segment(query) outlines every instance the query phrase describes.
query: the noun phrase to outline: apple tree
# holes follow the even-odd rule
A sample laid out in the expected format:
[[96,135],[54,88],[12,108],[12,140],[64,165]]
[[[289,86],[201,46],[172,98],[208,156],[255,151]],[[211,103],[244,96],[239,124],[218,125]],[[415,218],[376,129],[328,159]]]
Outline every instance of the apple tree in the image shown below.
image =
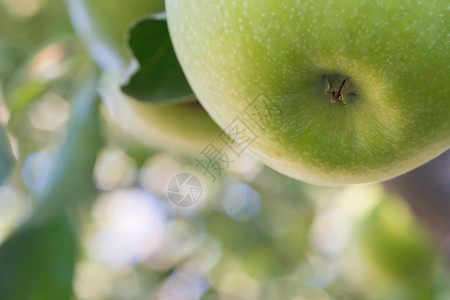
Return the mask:
[[450,12],[444,1],[334,1],[98,0],[5,0],[0,3],[0,299],[446,299],[450,297],[450,153],[450,104],[448,100]]

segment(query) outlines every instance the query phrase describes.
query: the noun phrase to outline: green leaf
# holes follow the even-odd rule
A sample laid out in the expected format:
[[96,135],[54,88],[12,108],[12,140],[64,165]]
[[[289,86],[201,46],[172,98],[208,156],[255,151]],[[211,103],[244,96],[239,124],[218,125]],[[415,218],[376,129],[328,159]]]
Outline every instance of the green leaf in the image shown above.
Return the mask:
[[146,19],[140,21],[133,26],[129,34],[129,45],[133,52],[139,64],[139,69],[122,88],[125,93],[141,101],[157,104],[158,103],[195,101],[194,96],[175,54],[170,38],[166,20],[162,20],[156,14]]
[[70,299],[72,294],[72,284],[76,253],[76,239],[67,216],[61,215],[38,227],[28,228],[13,236],[0,246],[0,299],[33,299],[37,300],[56,299]]
[[92,200],[94,188],[92,176],[97,154],[103,144],[100,134],[99,109],[99,99],[96,92],[96,80],[89,80],[84,82],[74,102],[66,139],[59,150],[55,165],[50,177],[50,185],[39,206],[28,220],[0,246],[0,299],[73,299],[72,283],[77,253],[77,237],[75,233],[79,206],[85,204],[87,200]]
[[25,83],[16,90],[11,97],[9,105],[12,117],[12,118],[16,115],[21,111],[27,107],[41,96],[43,95],[47,87],[47,83],[38,80],[34,80]]
[[11,172],[14,163],[14,159],[11,150],[9,142],[6,133],[1,125],[0,126],[0,185],[8,178]]
[[33,221],[37,221],[58,213],[67,205],[78,201],[83,197],[90,194],[94,188],[92,175],[98,152],[103,145],[103,141],[100,135],[99,112],[99,106],[100,102],[96,90],[96,81],[92,79],[91,83],[82,83],[83,87],[79,92],[73,105],[71,119],[69,123],[67,137],[60,150],[56,159],[55,167],[52,170],[49,181],[50,185],[43,197],[43,203],[38,209],[33,217]]

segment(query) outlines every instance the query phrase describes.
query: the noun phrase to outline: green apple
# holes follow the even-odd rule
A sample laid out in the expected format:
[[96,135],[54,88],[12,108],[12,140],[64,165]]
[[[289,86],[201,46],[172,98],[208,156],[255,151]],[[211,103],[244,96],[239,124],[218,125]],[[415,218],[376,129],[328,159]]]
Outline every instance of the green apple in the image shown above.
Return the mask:
[[217,123],[239,139],[235,143],[247,149],[269,166],[291,177],[317,184],[347,184],[380,181],[394,177],[418,166],[439,155],[450,147],[450,57],[449,53],[450,15],[447,2],[438,0],[420,1],[396,0],[358,1],[316,0],[264,0],[223,1],[213,0],[166,0],[166,10],[171,37],[178,57],[193,89],[202,104]]
[[380,202],[365,216],[358,223],[355,240],[358,249],[357,253],[364,265],[358,275],[362,281],[362,286],[370,285],[371,289],[367,290],[366,299],[431,299],[438,298],[439,291],[434,288],[436,281],[435,271],[440,262],[435,244],[429,234],[408,208],[407,204],[403,200],[388,194],[384,194]]
[[181,104],[153,105],[135,100],[123,94],[119,89],[123,76],[131,60],[130,52],[127,45],[127,33],[130,27],[140,18],[164,10],[164,0],[68,0],[73,22],[78,32],[87,44],[93,57],[104,70],[101,90],[103,99],[109,114],[118,125],[127,133],[150,147],[168,150],[174,150],[179,153],[190,155],[199,152],[214,138],[219,134],[220,130],[198,102]]

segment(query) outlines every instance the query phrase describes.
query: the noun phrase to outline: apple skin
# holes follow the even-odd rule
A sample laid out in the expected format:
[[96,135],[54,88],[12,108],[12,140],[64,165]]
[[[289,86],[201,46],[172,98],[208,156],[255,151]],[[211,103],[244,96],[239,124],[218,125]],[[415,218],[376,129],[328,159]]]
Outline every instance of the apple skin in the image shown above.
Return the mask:
[[[238,117],[249,127],[258,137],[248,149],[264,163],[281,173],[303,181],[324,185],[349,184],[382,181],[399,175],[427,162],[450,147],[450,67],[449,42],[450,14],[445,1],[361,1],[316,0],[312,1],[278,0],[213,1],[209,0],[166,0],[166,10],[172,42],[185,73],[195,93],[212,118],[224,129]],[[349,80],[346,89],[348,104],[331,103],[330,96],[325,94],[324,76],[333,74]],[[262,116],[263,127],[257,125],[245,110],[260,94],[268,98],[267,109],[282,113]],[[339,86],[339,82],[333,82],[334,87]]]
[[[72,10],[82,15],[80,19],[83,23],[79,25],[79,15],[71,15],[78,32],[87,44],[91,51],[91,55],[104,70],[101,89],[102,93],[102,98],[109,114],[122,130],[147,146],[190,156],[196,154],[220,133],[220,129],[208,115],[200,104],[196,102],[181,104],[154,105],[138,101],[122,93],[119,89],[123,76],[131,60],[131,52],[126,44],[128,30],[139,18],[163,11],[164,7],[164,0],[68,0],[69,5],[73,6]],[[89,21],[88,26],[83,22]]]

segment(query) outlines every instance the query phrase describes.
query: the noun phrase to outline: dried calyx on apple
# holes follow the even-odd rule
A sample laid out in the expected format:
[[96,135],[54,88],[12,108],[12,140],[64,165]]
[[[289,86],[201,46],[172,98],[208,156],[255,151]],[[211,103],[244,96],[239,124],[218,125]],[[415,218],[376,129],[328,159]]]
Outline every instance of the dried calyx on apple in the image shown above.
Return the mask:
[[325,95],[330,95],[331,97],[330,103],[338,103],[342,105],[355,101],[358,95],[357,90],[354,83],[348,76],[342,74],[336,73],[324,75],[323,76],[321,85]]

